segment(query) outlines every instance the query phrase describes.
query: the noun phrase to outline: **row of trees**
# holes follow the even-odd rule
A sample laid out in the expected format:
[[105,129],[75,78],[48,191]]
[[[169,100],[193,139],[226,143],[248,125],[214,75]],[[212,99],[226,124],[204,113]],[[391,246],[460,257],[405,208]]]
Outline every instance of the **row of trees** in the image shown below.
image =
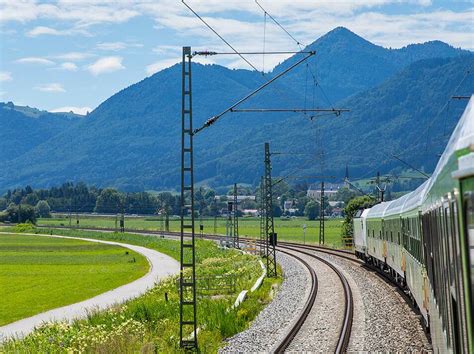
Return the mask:
[[[36,217],[48,217],[51,211],[58,212],[84,213],[89,212],[116,214],[116,213],[139,214],[154,214],[165,212],[171,215],[178,215],[180,211],[180,196],[169,192],[154,193],[144,192],[126,193],[110,188],[101,189],[81,183],[65,183],[61,186],[48,189],[34,189],[29,186],[7,191],[4,196],[0,198],[0,211],[5,210],[2,217],[12,221],[18,219],[15,207],[22,207],[26,212],[30,206]],[[279,217],[285,214],[283,207],[286,201],[291,201],[295,216],[305,216],[312,221],[318,217],[321,207],[319,202],[307,197],[308,184],[304,183],[291,186],[284,181],[276,181],[273,187],[273,196],[274,216]],[[216,198],[216,192],[212,189],[200,187],[195,190],[195,207],[198,214],[204,216],[215,216],[227,208],[227,200],[231,198],[234,190],[230,189],[226,195]],[[239,204],[240,210],[247,209],[259,209],[260,188],[238,187],[238,195],[256,195],[258,200],[246,199]],[[357,192],[343,188],[336,194],[336,199],[347,202],[356,196]],[[331,207],[326,199],[323,206],[327,215],[331,211]]]

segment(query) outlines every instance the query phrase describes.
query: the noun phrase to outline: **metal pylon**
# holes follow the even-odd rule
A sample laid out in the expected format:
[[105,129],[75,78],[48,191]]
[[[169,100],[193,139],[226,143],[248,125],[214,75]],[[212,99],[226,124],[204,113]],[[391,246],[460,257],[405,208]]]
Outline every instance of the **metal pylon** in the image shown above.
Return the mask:
[[[192,350],[197,349],[197,329],[196,306],[195,250],[194,209],[194,188],[193,165],[193,142],[192,109],[191,52],[191,47],[183,47],[182,60],[182,133],[181,156],[181,171],[180,240],[180,280],[179,284],[180,296],[180,346]],[[189,232],[191,235],[191,239],[184,240],[185,228],[189,238]],[[190,212],[190,218],[185,220],[185,215]]]
[[232,208],[233,210],[233,200],[231,201],[227,201],[227,210],[226,231],[226,238],[225,243],[226,247],[233,247],[234,243],[234,239],[233,234],[234,230]]
[[272,197],[271,163],[269,143],[265,143],[265,173],[264,177],[265,191],[264,205],[265,213],[265,237],[266,249],[267,271],[267,277],[277,277],[276,258],[276,253],[275,249],[276,237],[274,230],[273,208]]
[[238,213],[238,205],[237,188],[237,184],[234,184],[233,205],[233,247],[236,248],[240,248],[239,237]]
[[267,251],[266,250],[266,246],[267,244],[265,240],[266,239],[265,214],[265,191],[264,178],[262,175],[260,185],[260,201],[259,205],[260,213],[260,236],[259,243],[260,255],[262,256],[266,256]]
[[319,229],[319,244],[324,244],[325,242],[325,221],[324,206],[325,202],[324,189],[324,181],[321,182],[320,200],[320,204]]

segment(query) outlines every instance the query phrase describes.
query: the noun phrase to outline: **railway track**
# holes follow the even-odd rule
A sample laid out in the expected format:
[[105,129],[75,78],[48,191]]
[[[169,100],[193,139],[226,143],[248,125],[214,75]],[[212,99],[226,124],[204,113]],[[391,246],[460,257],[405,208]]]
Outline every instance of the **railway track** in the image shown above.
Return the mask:
[[[305,251],[306,247],[300,247],[300,245],[292,245],[292,247],[281,245],[277,247],[278,251],[288,254],[294,257],[301,258],[291,252],[296,252],[312,258],[328,266],[338,277],[342,285],[344,296],[344,310],[343,321],[340,329],[336,347],[334,350],[335,353],[343,353],[347,351],[351,333],[354,310],[354,305],[352,291],[348,281],[344,275],[335,265],[323,258],[311,253]],[[300,329],[303,323],[300,324]]]
[[289,252],[278,250],[296,259],[300,262],[306,267],[310,274],[311,278],[311,287],[309,296],[306,302],[302,312],[295,323],[291,329],[288,333],[276,348],[274,352],[280,353],[284,352],[290,344],[301,328],[312,309],[317,296],[318,286],[318,282],[316,273],[313,267],[310,266],[304,259]]

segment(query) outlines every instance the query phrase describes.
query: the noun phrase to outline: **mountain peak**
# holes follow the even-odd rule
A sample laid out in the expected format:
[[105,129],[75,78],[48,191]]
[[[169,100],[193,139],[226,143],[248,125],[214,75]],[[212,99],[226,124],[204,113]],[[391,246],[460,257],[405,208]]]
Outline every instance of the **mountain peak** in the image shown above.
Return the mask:
[[371,44],[373,44],[345,27],[339,26],[328,32],[317,40],[316,42],[323,41],[328,41],[332,42],[344,40],[345,41],[357,41],[366,43]]

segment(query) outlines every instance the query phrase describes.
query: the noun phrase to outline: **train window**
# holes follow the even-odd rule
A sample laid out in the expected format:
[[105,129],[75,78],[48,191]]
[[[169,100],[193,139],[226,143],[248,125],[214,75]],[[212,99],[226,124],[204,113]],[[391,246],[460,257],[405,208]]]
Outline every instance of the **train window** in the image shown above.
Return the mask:
[[452,216],[448,203],[448,205],[445,209],[446,224],[447,230],[447,236],[448,256],[449,258],[448,265],[450,281],[450,285],[454,288],[454,264],[453,243],[453,239],[454,237],[452,227]]
[[470,274],[471,296],[471,306],[474,306],[474,259],[474,192],[470,192],[465,194],[465,220],[467,241],[469,254],[469,266]]

